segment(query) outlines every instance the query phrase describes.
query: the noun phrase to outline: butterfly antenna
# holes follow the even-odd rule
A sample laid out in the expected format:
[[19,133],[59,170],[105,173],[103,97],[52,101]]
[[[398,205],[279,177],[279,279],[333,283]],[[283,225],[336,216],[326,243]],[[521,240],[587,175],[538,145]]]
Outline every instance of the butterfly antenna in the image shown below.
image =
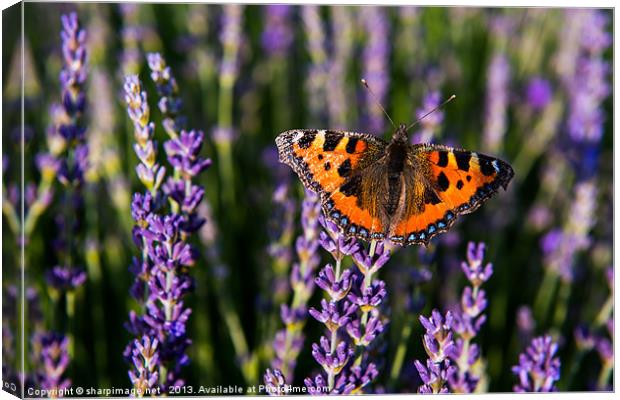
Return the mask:
[[419,123],[426,117],[429,115],[445,106],[448,103],[456,98],[456,95],[453,94],[453,95],[449,97],[449,98],[439,105],[419,118],[409,126],[407,127],[407,131]]
[[376,103],[380,108],[386,116],[394,128],[396,128],[396,126],[391,118],[383,106],[382,106],[377,97],[369,86],[366,80],[362,78],[361,82],[370,93]]

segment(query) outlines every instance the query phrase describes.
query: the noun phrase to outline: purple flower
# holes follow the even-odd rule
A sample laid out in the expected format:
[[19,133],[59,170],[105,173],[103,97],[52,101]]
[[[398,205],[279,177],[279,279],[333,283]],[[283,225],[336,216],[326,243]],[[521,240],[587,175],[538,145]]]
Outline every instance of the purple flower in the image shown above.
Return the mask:
[[38,364],[40,368],[37,376],[41,389],[53,391],[54,390],[59,391],[68,388],[71,384],[71,380],[64,377],[70,361],[68,351],[68,338],[61,334],[57,333],[48,333],[44,334],[38,334],[34,336],[35,346],[40,346],[40,350]]
[[136,75],[132,75],[125,78],[124,88],[125,92],[125,99],[129,116],[134,124],[134,136],[135,140],[134,149],[141,163],[136,168],[137,175],[144,186],[154,195],[158,190],[163,181],[166,171],[165,167],[156,164],[157,150],[157,142],[153,141],[155,126],[153,122],[150,122],[150,112],[148,104],[146,92],[141,90],[141,83]]
[[270,395],[276,396],[280,396],[286,394],[286,383],[285,379],[280,370],[274,368],[273,372],[270,368],[267,368],[263,378],[265,384],[265,388],[266,392]]
[[372,282],[370,286],[360,288],[356,287],[354,291],[349,294],[348,298],[352,303],[357,305],[363,312],[368,312],[379,306],[383,301],[387,294],[387,290],[385,288],[385,284],[382,280],[377,280]]
[[81,286],[86,280],[87,276],[85,270],[78,268],[74,268],[58,266],[54,266],[51,270],[46,271],[46,279],[48,284],[58,290],[65,291],[74,290]]
[[367,252],[363,251],[358,251],[353,254],[353,258],[360,271],[365,275],[374,274],[388,262],[391,256],[390,250],[385,249],[385,243],[381,242],[376,245],[375,254],[371,257]]
[[346,331],[353,340],[356,346],[361,346],[366,347],[370,345],[378,335],[384,331],[384,326],[379,317],[371,316],[368,320],[365,326],[362,326],[360,319],[355,319],[346,325]]
[[551,86],[548,80],[540,77],[533,77],[529,82],[527,86],[526,93],[526,98],[527,102],[532,109],[539,111],[545,108],[552,98],[553,94]]
[[347,374],[341,374],[336,383],[336,390],[338,394],[353,394],[362,393],[361,390],[368,385],[378,376],[379,372],[375,364],[373,363],[369,363],[365,366],[354,366],[350,368]]
[[441,101],[441,93],[438,91],[429,91],[424,97],[423,104],[421,108],[416,111],[416,119],[425,118],[420,121],[420,130],[414,133],[411,137],[411,143],[427,143],[432,142],[444,118],[444,111],[438,110],[430,114],[427,113],[439,106]]
[[445,384],[447,381],[454,368],[447,359],[442,362],[436,363],[429,359],[426,363],[426,366],[416,359],[414,362],[415,366],[423,383],[417,391],[422,394],[441,393],[449,393],[448,389]]
[[129,371],[129,376],[134,388],[143,395],[149,391],[157,388],[159,384],[159,377],[158,373],[159,359],[158,343],[157,339],[152,339],[147,336],[143,336],[141,340],[135,339],[131,351],[131,358],[135,369]]
[[64,61],[63,67],[60,73],[60,81],[62,89],[62,109],[67,117],[55,127],[55,133],[66,142],[65,153],[59,157],[60,165],[58,172],[58,178],[63,185],[76,186],[83,184],[85,172],[88,166],[88,148],[85,142],[85,128],[81,124],[80,119],[86,108],[86,96],[84,90],[84,85],[87,77],[86,64],[87,53],[85,44],[86,38],[86,32],[80,28],[76,12],[61,16],[63,28],[61,32],[62,50]]
[[304,383],[310,394],[317,395],[329,393],[329,390],[327,386],[327,383],[322,375],[319,374],[313,379],[309,377],[304,379]]
[[471,285],[464,288],[460,303],[460,309],[455,310],[451,326],[452,330],[455,334],[454,346],[449,349],[448,354],[455,367],[448,380],[451,391],[458,393],[469,393],[474,392],[480,379],[480,373],[474,367],[479,361],[481,357],[479,346],[471,342],[477,335],[487,318],[483,313],[487,305],[485,291],[481,289],[482,284],[490,278],[493,272],[493,268],[491,263],[484,264],[483,260],[485,252],[485,244],[469,242],[467,248],[467,262],[461,262],[461,268]]
[[177,170],[188,177],[194,177],[203,171],[211,165],[211,159],[203,159],[198,156],[203,143],[204,137],[203,132],[191,130],[190,132],[182,131],[177,138],[167,141],[164,145],[168,158],[169,163]]
[[513,390],[516,392],[548,392],[556,390],[554,384],[560,377],[560,360],[554,357],[557,350],[557,344],[553,342],[551,336],[548,335],[534,338],[525,353],[520,354],[519,359],[519,364],[512,368],[513,373],[518,376],[519,383],[514,386]]
[[467,249],[467,263],[462,261],[461,267],[467,279],[476,287],[487,281],[493,273],[493,268],[491,263],[487,263],[483,269],[483,260],[485,252],[485,244],[481,242],[477,245],[473,242],[469,242]]
[[[378,309],[387,294],[384,282],[372,279],[372,273],[380,268],[389,259],[389,252],[385,251],[383,245],[374,243],[370,252],[362,249],[355,239],[345,239],[340,233],[336,225],[321,216],[320,222],[326,230],[320,232],[319,242],[334,258],[335,266],[328,264],[321,270],[316,280],[317,285],[325,291],[329,298],[321,301],[321,311],[312,308],[308,311],[315,319],[324,324],[330,337],[322,336],[318,344],[314,342],[312,353],[317,362],[323,367],[326,378],[326,386],[323,374],[304,380],[308,389],[325,394],[346,394],[360,391],[378,375],[376,364],[370,360],[370,352],[366,351],[383,331],[385,323],[379,313]],[[368,265],[364,270],[364,279],[360,279],[349,269],[343,269],[342,263],[345,255],[352,255]],[[357,353],[355,361],[349,362],[357,349],[362,350]]]
[[592,10],[571,10],[572,13],[578,13],[585,19],[581,31],[579,54],[572,79],[568,84],[569,97],[570,101],[569,107],[568,132],[571,138],[578,142],[599,142],[602,135],[604,119],[604,114],[600,104],[607,98],[611,90],[608,80],[610,69],[609,65],[603,58],[604,53],[611,43],[611,35],[607,32],[608,18],[601,10],[590,9]]
[[312,354],[315,359],[323,368],[326,373],[336,375],[342,370],[354,353],[354,349],[345,342],[343,341],[338,344],[335,349],[331,349],[330,341],[325,336],[321,336],[319,343],[321,344],[312,343]]
[[[320,204],[318,196],[314,192],[306,191],[304,200],[302,204],[301,223],[303,232],[294,243],[299,262],[293,264],[290,273],[291,288],[293,292],[292,303],[296,307],[282,305],[281,316],[286,328],[278,331],[274,341],[274,348],[276,356],[272,362],[272,368],[280,370],[287,381],[292,381],[297,357],[303,346],[304,338],[302,329],[305,324],[307,313],[307,303],[314,290],[314,277],[315,271],[320,261],[318,250],[319,223],[318,218],[320,211]],[[315,310],[319,318],[322,313]],[[345,279],[337,279],[342,284]]]
[[220,74],[222,78],[227,81],[234,82],[238,73],[238,52],[242,42],[242,30],[244,5],[232,4],[230,5],[224,5],[223,9],[221,25],[220,38],[224,52],[220,68]]
[[531,308],[527,306],[522,306],[518,308],[517,313],[516,322],[519,334],[521,339],[525,339],[529,340],[535,328],[536,322],[533,317]]
[[[190,235],[201,227],[205,221],[196,211],[204,196],[204,188],[191,182],[211,164],[199,156],[204,136],[200,131],[177,130],[183,125],[178,114],[181,102],[176,98],[178,89],[171,71],[160,54],[149,54],[148,60],[160,97],[160,110],[164,115],[164,127],[171,138],[164,145],[168,160],[175,172],[159,190],[165,176],[165,168],[156,164],[157,143],[153,139],[155,126],[150,120],[146,93],[141,90],[141,85],[136,76],[127,77],[124,85],[129,116],[134,123],[135,151],[140,162],[136,169],[138,176],[148,191],[143,194],[135,192],[131,206],[132,217],[136,223],[133,230],[134,240],[140,251],[141,259],[134,258],[130,269],[136,277],[130,292],[141,305],[141,313],[130,312],[130,319],[127,329],[138,338],[126,348],[124,355],[133,366],[128,375],[137,391],[159,385],[166,391],[168,387],[182,385],[181,369],[191,361],[185,351],[192,341],[187,337],[186,325],[192,310],[184,305],[184,298],[193,288],[194,282],[188,272],[196,257],[196,250],[187,242]],[[151,361],[146,365],[145,351],[158,355],[155,361]],[[165,206],[170,203],[170,210]]]
[[348,294],[351,287],[357,276],[351,274],[351,270],[346,270],[341,274],[340,278],[336,280],[333,267],[328,263],[323,269],[319,271],[319,274],[315,281],[318,286],[329,294],[331,298],[335,299],[337,301],[343,299]]
[[329,125],[338,129],[345,129],[350,122],[350,113],[351,105],[348,99],[353,98],[354,93],[346,82],[346,73],[349,61],[353,58],[355,34],[355,17],[356,9],[351,7],[341,6],[330,6],[330,22],[333,40],[333,48],[331,57],[328,63],[329,85],[329,95],[326,100],[329,113]]
[[265,27],[261,36],[261,41],[263,48],[268,54],[276,56],[281,56],[285,55],[293,41],[293,33],[290,22],[291,6],[287,5],[267,5],[265,8]]
[[591,241],[588,234],[594,223],[596,201],[598,189],[595,182],[588,180],[577,184],[574,188],[574,198],[570,208],[569,217],[563,229],[554,229],[548,232],[541,240],[545,266],[560,276],[563,281],[571,283],[574,278],[575,255],[589,246]]
[[419,316],[420,321],[426,330],[423,340],[424,347],[431,360],[435,363],[439,363],[445,360],[447,356],[451,352],[454,345],[452,329],[453,317],[452,313],[448,311],[444,318],[438,310],[434,309],[430,317]]
[[[364,70],[362,75],[372,89],[380,103],[384,103],[389,87],[389,66],[390,46],[389,39],[390,35],[389,28],[389,22],[382,7],[370,6],[366,6],[361,9],[361,17],[363,26],[367,37],[367,41],[363,53],[363,62]],[[367,93],[366,100],[366,109],[369,110],[368,121],[370,131],[376,134],[381,134],[385,128],[385,118],[382,111],[375,103],[369,93]]]
[[86,46],[86,32],[82,29],[80,29],[77,14],[74,12],[67,15],[62,15],[61,20],[63,27],[63,31],[61,31],[62,46],[62,50],[64,61],[64,67],[60,74],[60,81],[63,88],[63,105],[68,115],[71,117],[84,112],[85,106],[85,95],[83,91],[83,86],[86,80],[87,75],[86,68],[86,59],[87,55]]
[[308,313],[320,322],[326,325],[327,329],[332,332],[336,332],[340,328],[348,324],[350,320],[350,314],[356,311],[357,307],[353,304],[346,302],[347,301],[341,303],[333,300],[328,303],[324,298],[321,302],[321,312],[312,307],[310,309]]
[[325,117],[326,111],[326,101],[328,97],[326,93],[328,64],[327,61],[325,30],[320,14],[320,8],[315,5],[305,5],[301,7],[301,16],[307,44],[307,48],[311,61],[305,85],[308,93],[308,103],[310,111],[310,119],[312,123],[317,123]]
[[147,53],[147,60],[151,73],[151,77],[156,86],[159,97],[158,107],[164,116],[163,125],[167,133],[173,138],[177,135],[179,131],[185,127],[185,118],[179,115],[182,105],[182,101],[179,96],[178,86],[170,68],[166,64],[164,58],[158,53]]
[[496,152],[501,144],[507,128],[507,121],[508,94],[511,70],[507,56],[501,52],[496,52],[492,58],[488,70],[485,117],[484,136],[485,147]]

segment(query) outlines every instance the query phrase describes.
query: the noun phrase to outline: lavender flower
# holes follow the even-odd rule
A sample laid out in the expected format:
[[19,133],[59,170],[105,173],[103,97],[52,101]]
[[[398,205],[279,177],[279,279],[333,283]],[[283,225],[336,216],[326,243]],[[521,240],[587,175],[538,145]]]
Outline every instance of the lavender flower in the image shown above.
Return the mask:
[[353,98],[354,94],[345,82],[350,61],[352,57],[354,48],[355,24],[354,25],[356,9],[351,7],[341,6],[330,6],[331,18],[330,23],[333,33],[333,38],[334,42],[328,69],[329,69],[330,83],[329,95],[326,99],[329,113],[329,122],[330,126],[340,129],[344,129],[349,121],[349,116],[351,107],[347,99]]
[[311,65],[308,72],[308,76],[305,84],[307,92],[311,118],[312,123],[317,123],[324,119],[326,111],[325,106],[327,97],[326,93],[327,75],[327,55],[325,47],[325,32],[320,15],[318,6],[303,5],[301,9],[301,13],[305,34],[306,32],[308,50],[311,60]]
[[158,53],[147,53],[147,60],[151,72],[151,78],[155,83],[160,99],[158,103],[159,108],[164,117],[162,124],[170,137],[174,138],[178,135],[179,131],[185,127],[185,118],[179,115],[182,104],[179,94],[177,82],[162,56]]
[[529,82],[526,89],[526,100],[529,105],[533,109],[538,111],[543,110],[552,99],[553,92],[549,81],[541,77],[533,77]]
[[574,255],[587,248],[591,242],[588,234],[595,221],[595,217],[594,212],[598,190],[595,182],[591,181],[587,181],[575,185],[575,198],[572,203],[568,218],[563,230],[559,230],[555,229],[546,234],[541,241],[541,245],[543,249],[545,265],[561,277],[563,281],[572,282],[574,275]]
[[135,370],[129,372],[129,376],[134,388],[135,388],[141,397],[153,390],[157,390],[159,378],[157,370],[159,366],[159,354],[157,350],[158,344],[157,338],[152,340],[147,336],[143,336],[142,340],[134,339],[131,357]]
[[510,80],[510,65],[506,55],[498,52],[493,57],[489,66],[487,87],[484,134],[483,132],[485,147],[492,151],[497,152],[505,134],[507,129],[506,116],[506,110],[508,106],[508,92]]
[[450,351],[450,356],[456,368],[449,378],[450,387],[453,392],[460,393],[470,393],[475,391],[480,377],[477,365],[481,362],[480,350],[479,346],[471,343],[480,330],[482,324],[486,321],[486,317],[483,313],[487,305],[487,301],[484,290],[479,289],[491,277],[493,270],[491,262],[484,265],[483,261],[485,250],[484,243],[476,244],[469,241],[467,252],[467,262],[462,262],[461,267],[466,277],[472,286],[465,287],[461,299],[460,309],[455,313],[452,328],[456,335],[454,348]]
[[289,193],[290,185],[285,181],[278,184],[274,191],[272,199],[274,206],[273,208],[274,212],[269,221],[269,229],[270,243],[268,249],[268,253],[272,258],[272,270],[274,275],[271,284],[273,288],[272,300],[274,304],[280,304],[286,301],[289,291],[288,276],[290,267],[293,257],[291,245],[294,237],[295,202],[290,198]]
[[286,383],[285,379],[280,370],[272,370],[268,368],[265,373],[264,376],[265,389],[268,394],[276,396],[284,395],[286,392]]
[[303,346],[304,338],[302,330],[306,320],[307,310],[307,303],[314,290],[313,276],[320,261],[318,253],[319,239],[319,225],[320,203],[317,195],[307,190],[302,206],[301,219],[303,234],[297,238],[295,246],[299,262],[292,265],[290,280],[293,295],[290,306],[283,305],[281,313],[285,328],[277,332],[274,342],[275,357],[272,362],[272,369],[280,371],[286,381],[292,382],[297,357]]
[[289,21],[291,16],[292,7],[288,5],[267,5],[265,8],[265,27],[261,36],[261,41],[263,49],[269,54],[273,56],[281,57],[285,55],[293,42],[293,32]]
[[222,24],[222,29],[220,35],[220,39],[224,49],[224,54],[220,70],[220,77],[221,81],[228,82],[232,85],[238,74],[238,53],[242,40],[242,21],[244,6],[235,4],[233,5],[227,5],[223,6]]
[[88,148],[85,142],[85,129],[80,123],[80,118],[86,107],[86,97],[84,91],[84,86],[87,75],[86,68],[86,32],[80,28],[76,12],[61,17],[63,28],[61,33],[62,43],[62,51],[64,59],[64,65],[60,75],[60,81],[62,89],[62,105],[68,121],[57,126],[57,134],[64,139],[66,155],[62,158],[58,177],[61,183],[72,186],[80,186],[84,180],[84,175],[87,165]]
[[[313,317],[326,326],[330,338],[322,335],[318,343],[312,343],[312,354],[315,359],[322,367],[327,377],[327,391],[331,393],[343,393],[343,388],[335,388],[336,380],[353,355],[355,349],[345,340],[339,340],[339,331],[344,330],[345,326],[351,321],[350,315],[356,311],[357,307],[348,301],[344,300],[342,294],[332,290],[326,291],[334,295],[329,300],[323,299],[321,303],[322,307],[321,311],[311,308],[310,313]],[[317,283],[321,282],[321,286],[326,286],[323,277],[331,281],[329,287],[345,287],[350,285],[345,280],[349,281],[351,272],[342,272],[341,264],[345,255],[352,253],[357,247],[354,239],[347,241],[339,235],[337,227],[330,225],[321,215],[321,222],[323,226],[328,228],[327,233],[322,231],[319,243],[333,255],[336,264],[335,271],[331,265],[327,265],[321,272],[322,277],[316,278]],[[313,387],[321,378],[315,377],[314,379],[306,378],[305,383],[308,388]],[[333,272],[333,279],[329,279]]]
[[[143,304],[142,316],[131,312],[128,329],[144,342],[143,348],[150,344],[149,357],[158,359],[157,371],[149,370],[148,374],[135,362],[138,352],[144,356],[143,351],[135,341],[127,347],[124,354],[129,361],[133,361],[134,369],[129,374],[135,389],[154,386],[154,372],[158,374],[160,388],[182,385],[181,369],[190,362],[185,352],[191,341],[187,336],[186,326],[191,310],[184,305],[184,297],[194,286],[187,269],[193,265],[196,251],[186,242],[189,236],[203,225],[204,219],[198,217],[196,210],[204,195],[204,188],[191,182],[210,165],[210,161],[199,156],[204,137],[200,131],[170,131],[170,127],[178,128],[178,108],[171,114],[169,108],[164,108],[169,122],[167,129],[171,139],[164,143],[167,158],[174,171],[163,186],[163,193],[158,190],[164,179],[165,169],[155,164],[157,144],[152,140],[155,125],[149,121],[149,111],[145,92],[141,91],[138,78],[133,76],[126,79],[125,88],[129,116],[134,121],[136,144],[134,148],[140,161],[137,171],[139,177],[148,190],[145,194],[135,193],[132,204],[132,215],[136,223],[133,232],[134,240],[141,251],[141,259],[134,259],[131,269],[137,278],[130,292]],[[160,87],[160,93],[164,98],[172,92],[171,74],[160,55],[151,55],[149,63],[153,71],[153,78]],[[171,203],[171,213],[164,209],[165,199]],[[169,99],[160,103],[169,106],[175,102]]]
[[557,350],[557,344],[553,342],[551,336],[546,335],[540,337],[534,338],[525,353],[520,354],[519,359],[519,364],[512,368],[513,373],[518,376],[519,383],[514,386],[513,390],[516,392],[548,392],[556,390],[554,382],[560,379],[560,360],[554,357]]
[[[428,115],[420,121],[420,129],[412,135],[411,139],[412,143],[427,143],[432,142],[433,139],[438,132],[444,117],[444,111],[438,110]],[[416,119],[420,119],[429,112],[439,106],[441,99],[441,93],[438,91],[430,91],[424,96],[423,105],[421,108],[416,111]]]
[[418,393],[423,394],[438,394],[449,393],[447,386],[445,384],[454,368],[447,359],[439,363],[434,363],[429,358],[426,362],[426,366],[417,360],[413,361],[423,383],[418,389]]
[[[380,103],[384,103],[388,91],[389,83],[389,69],[388,65],[390,48],[389,43],[389,24],[383,8],[372,6],[367,6],[362,8],[361,13],[361,17],[364,28],[367,35],[367,40],[363,55],[363,63],[364,67],[363,76],[373,90]],[[381,134],[385,128],[385,119],[383,113],[369,94],[366,95],[366,109],[371,111],[368,117],[369,130],[377,134]]]
[[581,13],[585,19],[581,33],[580,48],[580,53],[572,80],[568,83],[568,87],[570,103],[569,107],[568,130],[570,136],[573,140],[581,142],[598,142],[602,135],[604,118],[601,104],[609,94],[611,89],[607,80],[608,75],[610,71],[608,63],[603,60],[603,54],[611,43],[611,35],[605,30],[609,20],[600,10],[571,10],[572,13]]
[[452,329],[453,315],[449,310],[444,317],[438,310],[433,310],[430,317],[420,316],[420,320],[426,331],[423,337],[423,344],[426,352],[429,358],[426,362],[426,366],[418,360],[413,361],[423,383],[418,389],[419,393],[448,393],[448,377],[454,373],[455,368],[448,356],[454,351],[455,346]]
[[226,182],[223,193],[224,199],[230,203],[234,203],[234,171],[232,157],[232,144],[235,137],[233,125],[233,90],[239,71],[239,54],[243,39],[242,32],[244,6],[237,4],[223,5],[220,39],[223,49],[223,53],[220,66],[219,83],[218,123],[212,136],[217,149],[221,178],[222,182]]
[[[316,361],[322,366],[324,373],[304,379],[309,392],[316,391],[320,393],[341,394],[358,393],[378,375],[376,363],[372,362],[369,350],[377,343],[376,339],[384,330],[385,322],[378,312],[386,294],[384,281],[372,281],[372,274],[380,269],[389,259],[389,251],[384,250],[383,244],[372,243],[370,252],[364,251],[354,238],[348,239],[341,235],[337,226],[322,216],[320,221],[325,230],[321,232],[319,242],[324,249],[330,252],[335,262],[335,267],[328,264],[320,271],[315,283],[324,290],[330,298],[321,300],[321,311],[311,307],[309,314],[326,326],[328,336],[321,336],[319,343],[313,343],[312,353]],[[342,270],[342,262],[345,256],[352,255],[362,274],[355,273],[350,269]]]
[[79,287],[85,282],[87,277],[86,272],[82,269],[56,266],[46,272],[46,278],[48,285],[59,291],[65,291],[74,290]]
[[60,391],[68,388],[71,384],[71,380],[64,376],[70,361],[68,350],[68,338],[61,334],[57,333],[47,333],[34,336],[33,340],[35,341],[34,346],[40,348],[40,357],[37,363],[40,367],[37,376],[41,389],[53,391]]
[[165,175],[165,167],[160,166],[156,163],[157,149],[157,143],[153,139],[155,127],[154,123],[150,121],[150,112],[147,100],[147,94],[141,88],[141,84],[137,76],[133,75],[127,77],[124,84],[125,98],[128,108],[128,113],[134,124],[134,136],[135,140],[134,149],[138,158],[141,162],[136,169],[137,175],[144,186],[153,194],[157,193]]

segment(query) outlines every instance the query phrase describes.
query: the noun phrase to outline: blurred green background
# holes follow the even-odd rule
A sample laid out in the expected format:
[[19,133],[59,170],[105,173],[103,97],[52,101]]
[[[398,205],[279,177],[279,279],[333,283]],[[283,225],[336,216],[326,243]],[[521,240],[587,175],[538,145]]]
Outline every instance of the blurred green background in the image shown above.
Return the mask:
[[[205,131],[207,143],[202,153],[215,162],[199,181],[205,187],[213,224],[194,240],[202,255],[192,271],[197,286],[186,302],[193,310],[189,323],[191,365],[183,370],[189,383],[209,385],[258,384],[273,357],[273,334],[283,326],[271,295],[275,271],[267,249],[279,227],[273,193],[279,183],[291,178],[291,172],[274,164],[275,136],[292,128],[345,128],[352,131],[368,131],[369,96],[358,82],[364,76],[378,93],[385,86],[382,102],[396,123],[414,121],[427,93],[438,90],[442,97],[457,96],[443,111],[443,123],[433,128],[433,141],[495,155],[511,163],[516,175],[508,188],[471,215],[462,217],[452,231],[432,241],[431,281],[415,286],[410,273],[422,265],[418,247],[400,249],[381,273],[388,287],[390,325],[385,336],[384,366],[375,386],[392,392],[415,391],[419,383],[412,360],[424,358],[422,328],[405,304],[414,289],[425,296],[424,316],[434,307],[444,310],[458,300],[465,282],[459,267],[468,241],[485,241],[488,251],[485,259],[494,264],[494,274],[485,287],[488,296],[487,321],[478,340],[487,363],[488,391],[510,391],[516,380],[511,371],[530,336],[550,332],[559,343],[562,368],[559,390],[592,390],[602,365],[596,351],[582,352],[575,342],[574,331],[581,323],[601,332],[597,317],[610,294],[604,270],[612,264],[613,145],[611,95],[601,105],[604,129],[596,160],[589,222],[581,219],[588,242],[572,256],[574,280],[564,280],[550,266],[540,242],[556,227],[566,234],[575,211],[575,187],[580,181],[580,159],[574,160],[567,128],[572,96],[563,79],[565,46],[579,44],[580,35],[564,41],[573,20],[561,9],[402,8],[384,7],[371,9],[376,22],[357,7],[318,7],[320,28],[312,30],[304,22],[301,7],[292,7],[287,21],[293,41],[283,55],[267,52],[262,39],[268,8],[254,4],[243,9],[237,78],[232,89],[232,108],[227,110],[219,70],[224,51],[220,36],[224,11],[222,5],[74,4],[25,3],[25,103],[24,182],[40,182],[34,156],[47,149],[46,130],[50,123],[50,106],[60,100],[60,14],[76,10],[88,37],[89,67],[86,122],[92,165],[85,193],[84,233],[80,254],[90,278],[78,292],[74,323],[75,353],[67,373],[75,386],[130,386],[122,351],[131,338],[124,326],[129,310],[137,307],[128,292],[132,277],[127,268],[137,250],[131,239],[130,194],[141,188],[134,171],[133,130],[126,112],[122,92],[123,75],[137,72],[148,91],[159,144],[166,139],[144,53],[161,51],[177,80],[189,126]],[[19,54],[19,14],[5,10],[3,53],[3,186],[5,194],[20,181],[19,78],[14,65]],[[49,329],[64,329],[63,313],[53,309],[43,276],[56,262],[53,255],[54,217],[63,206],[56,198],[40,217],[26,246],[26,286],[38,289],[44,324]],[[497,54],[507,57],[510,71],[505,86],[504,128],[497,143],[485,139],[489,103],[499,101],[490,86],[491,62]],[[19,282],[20,242],[5,212],[3,216],[3,291]],[[320,324],[308,317],[305,344],[295,373],[297,385],[317,366],[310,353],[310,343],[319,339]],[[221,153],[212,133],[231,117],[232,178],[223,177]],[[415,319],[401,375],[395,381],[388,377],[402,328]],[[547,80],[551,90],[550,100],[540,110],[528,103],[528,86],[536,76]],[[530,330],[520,328],[516,320],[523,305],[532,308],[534,322]],[[324,67],[337,54],[346,54],[338,75]],[[291,182],[298,212],[303,192],[295,177]],[[389,139],[391,126],[384,120],[377,134]],[[382,69],[376,82],[367,73],[378,64]],[[216,251],[221,263],[215,266],[207,252]],[[380,47],[375,55],[364,52],[371,44]],[[317,307],[320,297],[318,291],[308,304]],[[26,335],[34,329],[26,318]],[[329,111],[331,105],[344,111],[335,114]],[[611,48],[602,55],[611,62]]]

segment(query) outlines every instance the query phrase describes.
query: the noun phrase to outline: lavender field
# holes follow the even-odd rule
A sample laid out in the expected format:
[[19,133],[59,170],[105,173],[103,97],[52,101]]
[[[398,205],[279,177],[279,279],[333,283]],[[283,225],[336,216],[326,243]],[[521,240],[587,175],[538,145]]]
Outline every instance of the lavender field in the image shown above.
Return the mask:
[[[41,397],[264,394],[441,393],[564,391],[613,391],[613,216],[612,11],[599,9],[481,8],[90,3],[25,3],[21,38],[21,5],[3,11],[2,362],[3,389],[18,396]],[[279,162],[275,139],[284,130],[307,128],[365,132],[389,140],[394,129],[369,91],[359,82],[363,77],[396,124],[411,124],[454,94],[457,98],[420,121],[409,134],[411,143],[436,143],[484,153],[503,159],[514,168],[513,181],[474,213],[459,217],[455,225],[423,247],[347,238],[322,212],[319,196],[305,188],[290,167]]]

